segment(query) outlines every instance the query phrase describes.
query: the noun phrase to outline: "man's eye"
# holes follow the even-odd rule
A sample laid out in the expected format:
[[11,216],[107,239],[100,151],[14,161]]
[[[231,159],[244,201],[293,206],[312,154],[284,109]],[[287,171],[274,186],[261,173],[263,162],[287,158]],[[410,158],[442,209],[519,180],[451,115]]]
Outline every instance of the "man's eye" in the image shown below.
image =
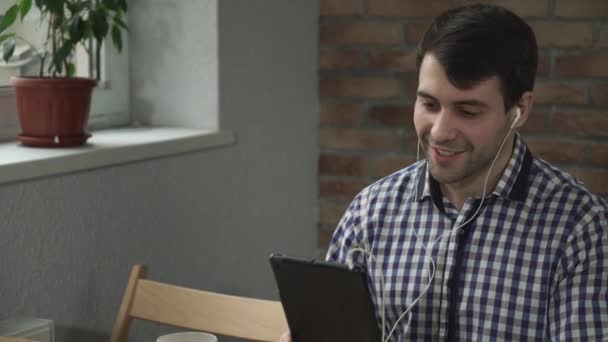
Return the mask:
[[478,116],[480,114],[477,112],[469,111],[465,110],[461,110],[461,113],[464,117],[469,118],[474,118]]
[[436,110],[438,106],[437,107],[437,103],[431,102],[424,102],[423,104],[426,109],[431,110]]

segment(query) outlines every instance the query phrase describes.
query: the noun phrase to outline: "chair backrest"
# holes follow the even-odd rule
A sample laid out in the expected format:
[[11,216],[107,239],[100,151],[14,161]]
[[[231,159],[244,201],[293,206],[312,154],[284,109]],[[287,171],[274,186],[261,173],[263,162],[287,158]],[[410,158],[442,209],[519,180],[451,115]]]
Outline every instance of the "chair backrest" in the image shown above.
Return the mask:
[[282,305],[279,301],[264,300],[227,295],[181,287],[145,279],[146,269],[144,265],[135,265],[132,269],[111,337],[110,342],[127,342],[129,333],[130,323],[133,319],[140,319],[188,329],[258,341],[277,341],[283,332],[288,329]]

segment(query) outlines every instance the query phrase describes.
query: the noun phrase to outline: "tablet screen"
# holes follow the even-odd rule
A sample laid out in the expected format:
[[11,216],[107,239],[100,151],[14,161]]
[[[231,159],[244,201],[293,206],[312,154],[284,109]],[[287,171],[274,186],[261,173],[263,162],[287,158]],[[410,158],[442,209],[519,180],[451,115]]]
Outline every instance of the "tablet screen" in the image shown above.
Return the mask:
[[280,255],[272,254],[270,260],[287,320],[294,342],[335,342],[339,341],[362,342],[379,342],[381,338],[376,320],[373,306],[367,286],[365,271],[358,269],[350,269],[345,265],[312,260],[303,260]]

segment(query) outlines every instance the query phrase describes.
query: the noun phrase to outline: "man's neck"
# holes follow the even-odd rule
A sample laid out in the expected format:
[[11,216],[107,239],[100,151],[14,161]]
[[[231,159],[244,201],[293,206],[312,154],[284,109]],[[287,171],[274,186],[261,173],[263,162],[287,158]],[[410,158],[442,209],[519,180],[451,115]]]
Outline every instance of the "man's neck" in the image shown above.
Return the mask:
[[497,185],[509,162],[513,153],[514,145],[514,137],[510,137],[505,146],[511,146],[511,148],[504,148],[499,157],[492,168],[490,176],[488,178],[487,185],[484,194],[484,186],[490,165],[464,180],[456,183],[448,184],[440,184],[441,188],[443,194],[458,211],[461,211],[467,199],[485,196],[493,191]]

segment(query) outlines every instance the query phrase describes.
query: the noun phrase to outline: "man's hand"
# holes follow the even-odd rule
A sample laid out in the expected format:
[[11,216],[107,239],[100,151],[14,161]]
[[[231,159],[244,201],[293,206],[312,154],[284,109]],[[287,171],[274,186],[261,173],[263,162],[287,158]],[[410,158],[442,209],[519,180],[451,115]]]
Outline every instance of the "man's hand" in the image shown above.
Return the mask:
[[280,338],[278,342],[293,342],[291,338],[291,336],[289,332],[285,332]]

